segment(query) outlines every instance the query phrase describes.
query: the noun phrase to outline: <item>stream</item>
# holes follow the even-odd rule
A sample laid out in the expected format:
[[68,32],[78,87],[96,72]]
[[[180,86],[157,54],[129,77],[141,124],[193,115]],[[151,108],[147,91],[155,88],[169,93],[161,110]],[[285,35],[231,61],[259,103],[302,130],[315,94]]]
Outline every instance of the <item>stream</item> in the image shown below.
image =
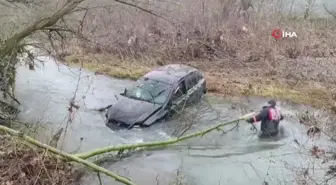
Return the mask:
[[[298,110],[306,110],[305,106],[278,101],[278,106],[286,118],[282,123],[286,129],[286,137],[276,141],[259,141],[254,131],[250,131],[250,125],[243,122],[237,128],[225,134],[216,131],[200,138],[194,138],[163,150],[146,151],[140,152],[116,162],[105,162],[103,167],[129,178],[138,185],[164,185],[173,184],[175,179],[184,180],[191,185],[207,185],[230,184],[240,185],[253,184],[261,184],[264,180],[271,184],[296,184],[295,180],[302,176],[302,170],[307,168],[316,182],[322,182],[326,177],[324,176],[327,165],[322,163],[322,159],[311,157],[309,151],[314,144],[325,150],[332,145],[330,139],[323,134],[319,139],[309,139],[306,134],[307,128],[299,124],[297,117]],[[162,122],[145,129],[138,129],[113,131],[105,126],[102,114],[91,110],[95,108],[99,108],[110,104],[117,100],[116,95],[135,82],[115,79],[104,76],[97,76],[90,72],[76,68],[72,68],[59,64],[48,58],[41,58],[47,62],[32,71],[23,66],[18,68],[16,87],[16,96],[21,102],[19,119],[29,122],[36,122],[38,130],[38,139],[44,142],[48,142],[47,136],[54,133],[62,127],[67,131],[60,138],[61,147],[67,152],[82,152],[105,146],[164,140],[171,138],[178,125],[186,124],[193,117],[196,121],[188,132],[193,132],[210,127],[221,121],[231,120],[250,112],[259,110],[266,103],[267,99],[256,97],[242,97],[239,104],[224,98],[206,95],[205,100],[198,105],[187,110],[185,115],[174,121]],[[76,103],[81,107],[75,112],[73,122],[67,123],[69,102],[74,96],[76,91]],[[83,177],[80,184],[87,185],[99,185],[97,175],[92,173]],[[101,175],[102,184],[121,184],[106,176]],[[200,107],[197,114],[192,111],[196,108]],[[224,130],[228,130],[234,126],[228,126]],[[329,184],[336,183],[330,180]],[[298,140],[299,145],[294,140]]]

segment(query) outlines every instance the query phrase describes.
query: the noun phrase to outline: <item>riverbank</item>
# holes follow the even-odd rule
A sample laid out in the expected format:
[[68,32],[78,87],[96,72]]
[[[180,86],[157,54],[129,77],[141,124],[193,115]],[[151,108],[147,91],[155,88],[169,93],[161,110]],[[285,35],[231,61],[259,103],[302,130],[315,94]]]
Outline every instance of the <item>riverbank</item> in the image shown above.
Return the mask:
[[[246,63],[239,61],[232,61],[227,60],[199,62],[181,62],[181,63],[193,66],[201,70],[206,78],[209,92],[217,95],[228,96],[249,96],[253,95],[267,97],[271,97],[291,101],[295,103],[311,105],[317,108],[336,109],[335,105],[335,94],[336,83],[332,74],[326,75],[335,65],[335,58],[323,58],[302,57],[295,59],[284,58],[276,60],[277,66],[274,62],[266,66],[265,61]],[[155,62],[123,60],[117,59],[110,56],[93,54],[82,57],[74,55],[66,57],[67,63],[73,66],[78,66],[83,62],[83,67],[95,72],[96,75],[106,75],[117,78],[135,80],[151,70],[161,65],[153,63]],[[311,71],[309,74],[305,71]]]

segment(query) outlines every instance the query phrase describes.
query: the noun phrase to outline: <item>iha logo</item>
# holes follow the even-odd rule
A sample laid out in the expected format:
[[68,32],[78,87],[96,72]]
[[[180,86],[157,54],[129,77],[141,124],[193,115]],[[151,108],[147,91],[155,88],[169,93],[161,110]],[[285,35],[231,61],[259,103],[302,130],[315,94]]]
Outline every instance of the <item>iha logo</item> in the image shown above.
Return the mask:
[[290,32],[284,31],[280,29],[276,29],[272,31],[272,37],[276,39],[277,40],[281,39],[282,38],[288,38],[297,37],[297,34],[294,32]]

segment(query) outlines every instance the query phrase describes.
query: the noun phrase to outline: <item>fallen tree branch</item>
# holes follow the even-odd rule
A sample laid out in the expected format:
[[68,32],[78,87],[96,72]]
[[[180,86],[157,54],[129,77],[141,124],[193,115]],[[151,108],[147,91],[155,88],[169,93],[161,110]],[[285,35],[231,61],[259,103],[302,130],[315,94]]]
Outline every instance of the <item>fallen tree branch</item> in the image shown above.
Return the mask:
[[219,130],[220,128],[221,127],[229,125],[237,122],[241,120],[244,120],[248,117],[255,114],[254,112],[249,114],[248,114],[237,119],[227,122],[219,124],[206,130],[191,134],[187,135],[183,137],[170,139],[165,141],[160,141],[144,143],[130,144],[123,145],[117,146],[111,146],[103,148],[96,149],[92,151],[76,154],[73,155],[77,157],[79,158],[84,159],[85,159],[98,155],[114,151],[117,151],[132,150],[140,148],[145,148],[163,146],[171,145],[188,139],[200,136],[203,136],[208,133],[214,130]]
[[93,169],[97,171],[105,174],[124,184],[129,185],[136,185],[128,179],[112,172],[95,164],[75,156],[59,150],[50,146],[46,144],[44,144],[26,135],[21,132],[14,130],[5,126],[0,125],[0,130],[4,131],[12,136],[14,136],[18,137],[23,140],[38,147],[42,148],[55,154],[63,157],[68,160],[77,162]]

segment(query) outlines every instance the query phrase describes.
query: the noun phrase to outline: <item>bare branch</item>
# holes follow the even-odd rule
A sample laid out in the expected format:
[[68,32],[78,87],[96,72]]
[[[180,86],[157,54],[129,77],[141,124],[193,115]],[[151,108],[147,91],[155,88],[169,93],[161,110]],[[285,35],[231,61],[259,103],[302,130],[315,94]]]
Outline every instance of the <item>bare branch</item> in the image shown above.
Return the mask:
[[133,7],[138,9],[142,11],[150,14],[165,20],[174,25],[174,23],[170,20],[153,12],[153,11],[148,10],[139,6],[138,5],[123,1],[119,0],[113,0],[119,3]]
[[23,39],[35,32],[39,30],[43,30],[44,28],[52,26],[56,24],[62,17],[66,15],[78,5],[85,0],[73,0],[71,1],[70,1],[62,8],[57,12],[51,16],[40,20],[36,22],[27,28],[13,35],[12,37],[5,41],[5,48],[0,52],[3,54],[7,54],[11,52],[14,48],[16,44],[20,42]]
[[327,8],[326,4],[323,4],[323,6],[326,12],[332,16],[336,19],[336,12],[333,12]]

